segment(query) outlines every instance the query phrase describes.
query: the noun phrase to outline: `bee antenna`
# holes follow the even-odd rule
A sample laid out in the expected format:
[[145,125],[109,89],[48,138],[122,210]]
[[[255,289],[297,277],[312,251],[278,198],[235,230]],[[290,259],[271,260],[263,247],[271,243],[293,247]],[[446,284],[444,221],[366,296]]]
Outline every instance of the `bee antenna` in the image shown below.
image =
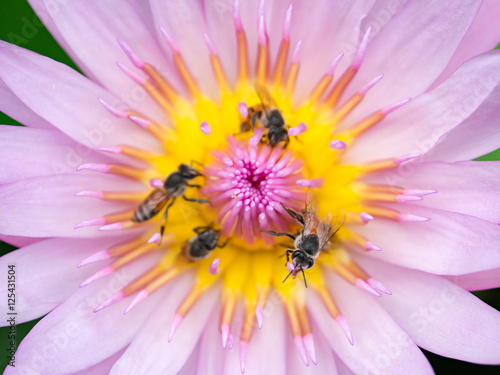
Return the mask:
[[203,164],[202,163],[195,160],[191,160],[191,166],[193,166],[193,164],[196,164],[203,167]]
[[283,283],[287,280],[290,275],[294,272],[296,268],[292,269],[283,281]]

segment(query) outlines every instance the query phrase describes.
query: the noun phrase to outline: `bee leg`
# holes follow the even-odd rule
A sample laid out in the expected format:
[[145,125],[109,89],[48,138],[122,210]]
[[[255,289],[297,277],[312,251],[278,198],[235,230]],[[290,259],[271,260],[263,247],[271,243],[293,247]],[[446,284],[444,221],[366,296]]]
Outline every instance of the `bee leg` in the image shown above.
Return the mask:
[[288,147],[290,140],[290,139],[291,138],[287,137],[283,146],[283,150],[284,150]]
[[290,249],[287,249],[286,254],[285,252],[287,259],[287,264],[290,260],[290,254],[292,254],[294,250]]
[[189,198],[185,196],[183,196],[183,199],[189,202],[194,202],[206,204],[206,203],[210,204],[211,207],[213,207],[212,203],[208,200],[202,199]]
[[160,240],[158,244],[159,245],[161,244],[161,240],[163,236],[166,223],[168,216],[168,211],[170,207],[174,204],[176,198],[173,198],[171,202],[166,207],[161,219],[160,236]]
[[193,228],[193,230],[196,234],[200,234],[199,233],[204,231],[210,229],[210,226],[201,226]]
[[186,186],[196,188],[201,188],[201,185],[193,184],[186,184]]
[[291,217],[296,220],[303,225],[305,225],[305,221],[303,215],[302,215],[299,213],[286,207],[281,203],[282,206],[286,211],[289,215]]
[[221,244],[217,244],[217,247],[220,248],[224,248],[230,240],[229,238],[227,239]]
[[279,237],[282,236],[286,236],[293,240],[295,240],[295,236],[292,235],[288,233],[279,233],[270,230],[266,231],[261,230],[261,232],[264,232],[270,234],[270,235]]

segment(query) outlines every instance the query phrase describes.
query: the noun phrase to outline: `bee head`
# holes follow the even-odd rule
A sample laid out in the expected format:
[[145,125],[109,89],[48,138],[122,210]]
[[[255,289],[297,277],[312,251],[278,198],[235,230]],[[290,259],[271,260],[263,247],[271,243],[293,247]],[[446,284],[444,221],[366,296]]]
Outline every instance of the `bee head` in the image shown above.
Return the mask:
[[208,250],[213,250],[217,245],[217,243],[219,239],[219,231],[211,229],[208,229],[198,234],[198,242],[203,245],[204,248]]
[[181,164],[178,169],[179,172],[183,178],[189,180],[193,179],[198,176],[201,176],[201,173],[191,166],[186,164]]
[[268,131],[267,132],[267,136],[269,140],[269,144],[273,147],[277,145],[281,142],[287,141],[288,139],[288,133],[286,129],[282,127],[281,128],[275,127],[270,127]]
[[303,253],[303,251],[298,249],[293,252],[291,256],[293,262],[294,268],[298,268],[307,269],[311,268],[314,264],[314,259],[310,258]]

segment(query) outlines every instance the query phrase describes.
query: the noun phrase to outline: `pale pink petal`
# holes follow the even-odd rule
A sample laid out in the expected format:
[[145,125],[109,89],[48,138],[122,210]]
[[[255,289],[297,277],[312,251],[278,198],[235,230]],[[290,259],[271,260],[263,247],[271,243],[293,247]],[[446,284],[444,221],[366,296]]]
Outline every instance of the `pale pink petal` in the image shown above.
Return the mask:
[[[497,85],[494,90],[474,113],[459,125],[443,135],[429,152],[425,156],[427,160],[438,160],[453,161],[466,160],[476,158],[493,151],[497,149],[500,143],[500,128],[498,120],[500,113],[498,103],[500,99],[500,85]],[[491,75],[490,79],[495,79]],[[458,148],[457,145],[463,145]]]
[[[197,364],[198,364],[197,369],[194,373],[197,375],[219,375],[223,373],[224,357],[222,347],[218,344],[222,338],[217,324],[212,324],[220,319],[220,305],[217,303],[206,325],[199,344],[199,354],[196,360]],[[237,350],[236,347],[231,350]]]
[[376,76],[384,73],[384,78],[377,86],[376,95],[368,95],[356,112],[356,116],[363,116],[390,103],[409,97],[414,97],[427,89],[443,71],[472,22],[481,4],[481,0],[466,0],[459,2],[452,0],[409,0],[373,38],[369,44],[366,52],[365,61],[349,88],[346,97],[353,93]]
[[[340,77],[341,73],[352,63],[357,52],[360,43],[367,29],[362,29],[361,24],[363,20],[369,13],[375,2],[375,0],[347,2],[324,0],[315,2],[313,7],[309,0],[294,2],[294,12],[292,18],[292,48],[298,41],[302,39],[301,54],[301,67],[297,82],[297,99],[299,100],[306,97],[320,78],[325,74],[331,61],[342,52],[344,56],[339,63],[335,72],[335,77]],[[371,76],[363,85],[375,77]],[[380,75],[383,71],[375,75]]]
[[[193,282],[193,275],[189,274],[169,286],[166,296],[149,317],[124,354],[111,370],[110,375],[121,374],[148,374],[177,373],[183,366],[198,342],[213,308],[218,299],[218,290],[213,288],[204,294],[179,325],[170,343],[168,341],[170,327],[174,319],[176,309],[182,301]],[[141,357],[141,361],[136,360]]]
[[[274,302],[278,299],[274,298],[269,300],[264,311],[264,324],[262,329],[256,329],[253,334],[248,347],[248,351],[245,368],[245,375],[257,375],[264,374],[283,375],[287,374],[286,353],[286,338],[289,334],[285,319],[286,319],[281,302]],[[238,339],[237,338],[233,349],[225,352],[224,374],[241,374]],[[232,334],[238,335],[237,331]]]
[[443,276],[455,284],[462,288],[466,290],[473,291],[489,289],[498,288],[500,287],[500,268],[494,268],[494,269],[461,275],[455,276]]
[[409,0],[390,1],[384,0],[377,0],[373,6],[370,10],[366,17],[363,19],[361,29],[364,30],[371,26],[372,28],[372,35],[374,36],[397,14],[400,9],[404,7]]
[[[500,80],[500,51],[495,51],[476,57],[466,63],[451,77],[441,85],[432,91],[419,96],[400,109],[390,115],[382,122],[359,137],[346,152],[346,162],[363,162],[381,158],[394,157],[410,153],[423,153],[431,149],[441,136],[460,124],[475,112],[493,91]],[[391,103],[386,101],[384,105]]]
[[500,13],[500,3],[496,0],[484,0],[472,24],[462,40],[448,64],[436,81],[432,86],[437,86],[446,79],[461,65],[469,59],[475,56],[491,50],[500,42],[500,23],[498,23],[498,16]]
[[130,301],[123,300],[97,313],[93,313],[93,309],[158,261],[159,257],[155,254],[143,258],[105,278],[80,289],[38,323],[30,332],[21,343],[16,353],[16,359],[19,366],[8,368],[5,374],[18,374],[23,372],[30,373],[28,370],[46,374],[67,373],[72,373],[85,369],[102,361],[120,350],[130,343],[145,320],[161,298],[163,293],[153,294],[126,315],[122,313]]
[[334,355],[335,361],[337,366],[337,370],[339,375],[358,375],[353,371],[336,355]]
[[11,236],[0,234],[0,240],[9,244],[16,247],[21,247],[29,245],[37,242],[41,240],[42,239],[36,238],[31,238],[20,236]]
[[373,276],[390,288],[393,294],[387,298],[383,298],[379,301],[391,314],[394,318],[408,333],[418,345],[437,354],[447,357],[475,363],[490,364],[500,364],[500,352],[498,348],[498,339],[500,335],[500,312],[489,306],[476,297],[443,278],[418,271],[405,269],[380,262],[366,260],[362,263]]
[[[107,189],[119,191],[124,189],[123,178],[108,176],[91,175],[90,173],[81,174],[35,177],[7,184],[0,186],[0,199],[2,206],[0,213],[0,225],[2,233],[9,235],[20,235],[34,237],[84,237],[110,235],[111,232],[100,232],[94,227],[89,227],[73,230],[74,226],[83,221],[128,208],[133,209],[134,205],[116,202],[106,202],[96,198],[74,196],[78,192],[84,190],[99,190],[105,185]],[[125,189],[141,188],[138,183],[129,182],[125,185]],[[118,231],[113,234],[119,236],[122,232]],[[88,200],[92,200],[91,205]]]
[[217,94],[216,84],[211,68],[208,50],[204,38],[204,34],[207,30],[204,17],[202,2],[195,0],[173,1],[150,0],[150,5],[153,15],[157,32],[157,37],[161,42],[167,55],[172,56],[171,49],[168,47],[160,27],[164,28],[169,35],[180,50],[180,52],[196,82],[201,86],[202,91],[206,94],[215,98]]
[[[86,257],[117,242],[117,240],[108,238],[100,239],[71,239],[55,238],[41,241],[9,253],[0,258],[0,268],[7,269],[8,265],[15,265],[16,273],[16,287],[18,299],[16,299],[17,323],[21,323],[41,317],[63,302],[73,293],[77,290],[81,282],[103,267],[103,263],[77,269],[78,263]],[[8,311],[3,309],[4,318],[0,324],[2,326],[8,325]],[[0,287],[0,296],[7,298],[7,284]]]
[[4,113],[20,123],[27,126],[37,128],[53,129],[54,127],[48,122],[29,109],[10,89],[1,79],[0,81],[0,110]]
[[134,10],[141,19],[145,27],[147,27],[152,35],[155,35],[154,23],[154,19],[148,1],[142,0],[129,0],[130,5],[132,6]]
[[328,334],[324,336],[326,341],[345,364],[356,373],[368,374],[372,373],[391,374],[433,374],[432,368],[420,350],[406,333],[378,303],[376,298],[348,283],[335,274],[329,274],[329,283],[334,297],[352,329],[354,345],[351,345],[338,325],[328,314],[317,296],[312,293],[308,294],[308,303],[313,318],[323,331],[328,330]]
[[500,194],[500,187],[498,183],[500,176],[500,162],[481,162],[467,161],[454,163],[432,162],[419,163],[420,159],[416,159],[415,161],[401,166],[397,170],[385,172],[371,181],[398,186],[403,186],[410,189],[435,189],[438,193],[425,196],[423,200],[412,204],[419,205],[470,215],[496,223],[500,223],[500,202],[497,198]]
[[30,177],[68,173],[73,173],[79,165],[87,162],[102,163],[109,162],[109,158],[104,154],[100,154],[78,143],[56,130],[39,129],[15,126],[0,126],[0,158],[3,162],[0,166],[0,184],[3,184]]
[[470,216],[436,209],[407,204],[396,207],[407,212],[432,219],[425,223],[410,222],[397,222],[378,218],[358,231],[384,250],[374,255],[379,259],[399,265],[417,269],[432,273],[454,275],[482,271],[500,266],[500,253],[497,245],[500,240],[500,227],[490,222]]
[[[237,50],[236,33],[233,20],[233,6],[232,1],[219,2],[215,1],[204,1],[203,4],[204,7],[203,12],[206,18],[206,29],[205,31],[214,45],[221,60],[224,70],[229,81],[232,85],[236,82],[237,72]],[[208,53],[208,47],[205,45],[204,55]],[[250,48],[249,52],[253,52],[254,48]]]
[[94,80],[95,77],[90,69],[80,60],[76,54],[70,47],[62,35],[54,21],[50,15],[48,9],[51,9],[51,11],[57,11],[59,8],[59,2],[50,2],[47,6],[44,4],[44,0],[28,0],[29,4],[33,9],[38,17],[49,31],[54,38],[57,42],[65,51],[71,59],[80,69],[86,76]]
[[121,356],[124,353],[125,349],[123,349],[112,355],[106,359],[86,369],[74,374],[75,375],[99,375],[108,374],[110,370],[114,364]]
[[199,367],[197,360],[199,356],[200,348],[198,344],[191,353],[190,355],[184,364],[184,365],[177,373],[177,375],[194,375]]
[[315,348],[317,357],[317,365],[314,365],[309,358],[309,366],[306,367],[298,353],[292,336],[288,333],[287,346],[287,375],[322,375],[324,374],[337,375],[337,365],[334,354],[323,335],[329,334],[320,323],[320,325],[316,325],[313,327]]
[[0,46],[0,57],[2,61],[0,68],[0,77],[16,96],[21,100],[34,112],[72,138],[85,145],[94,148],[115,146],[119,144],[133,144],[141,148],[160,151],[159,142],[141,129],[130,120],[116,118],[103,108],[97,99],[102,98],[112,105],[120,106],[120,101],[108,92],[67,66],[35,53],[1,41]]
[[93,74],[97,81],[102,84],[130,105],[140,105],[140,109],[156,119],[160,120],[165,119],[165,115],[161,110],[145,92],[131,80],[116,66],[116,62],[120,61],[129,65],[127,57],[117,42],[117,38],[125,41],[141,59],[152,64],[160,71],[165,71],[168,67],[167,61],[155,39],[131,4],[118,0],[101,1],[97,0],[89,0],[84,3],[78,2],[60,2],[56,3],[45,0],[44,4],[57,28],[74,53],[79,59]]

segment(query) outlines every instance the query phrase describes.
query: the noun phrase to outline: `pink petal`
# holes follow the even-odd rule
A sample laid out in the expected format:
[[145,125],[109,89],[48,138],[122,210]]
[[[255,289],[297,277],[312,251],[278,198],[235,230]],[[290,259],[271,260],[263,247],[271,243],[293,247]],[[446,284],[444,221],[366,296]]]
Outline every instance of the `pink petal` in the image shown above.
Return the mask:
[[[69,56],[74,63],[81,69],[86,76],[92,79],[96,79],[95,78],[92,73],[78,57],[73,51],[62,35],[54,21],[51,17],[49,13],[48,9],[44,3],[45,0],[28,0],[28,2],[44,25],[50,32],[50,33],[61,47],[62,47]],[[53,4],[49,4],[49,8],[51,7],[57,9],[57,5]]]
[[[460,124],[442,136],[426,156],[426,160],[437,160],[456,161],[474,159],[497,149],[500,142],[500,129],[498,125],[498,117],[500,114],[498,103],[500,99],[500,87],[498,84],[495,88],[471,116],[466,119]],[[494,53],[500,56],[500,51],[496,50]],[[466,147],[457,147],[457,145],[466,145]],[[491,75],[490,79],[495,79]]]
[[65,2],[50,6],[46,3],[46,9],[52,20],[64,39],[84,66],[91,71],[96,80],[120,97],[130,105],[136,105],[140,101],[140,110],[159,120],[164,119],[164,115],[158,106],[133,82],[126,77],[116,66],[117,61],[128,63],[126,56],[118,44],[117,39],[123,40],[144,60],[155,65],[158,70],[162,72],[169,68],[166,60],[153,36],[131,4],[116,0],[105,1],[89,0],[84,4],[77,2]]
[[489,289],[496,288],[500,288],[500,268],[494,268],[494,269],[461,275],[455,276],[443,276],[453,283],[466,290],[473,291]]
[[[414,99],[402,108],[391,114],[381,123],[360,136],[346,152],[346,162],[361,162],[390,157],[416,152],[421,153],[428,151],[438,140],[445,133],[456,127],[470,116],[492,92],[500,80],[500,72],[497,67],[500,63],[500,51],[496,51],[477,57],[467,62],[451,77],[437,88]],[[475,93],[471,101],[471,92]]]
[[[204,18],[201,2],[191,0],[191,1],[174,2],[170,1],[150,0],[151,10],[157,26],[158,38],[164,47],[164,50],[167,56],[171,56],[172,52],[166,43],[164,37],[158,29],[163,27],[179,48],[182,56],[189,68],[195,80],[201,87],[203,92],[209,96],[216,97],[217,93],[216,85],[210,62],[208,50],[205,42],[204,35],[207,29]],[[237,57],[233,56],[233,63]],[[228,3],[230,7],[233,4]]]
[[0,109],[1,111],[15,120],[27,126],[38,128],[53,129],[53,126],[48,122],[29,109],[10,89],[1,79],[0,81]]
[[[168,334],[176,309],[185,296],[193,281],[192,275],[187,275],[168,288],[167,296],[149,317],[124,354],[117,362],[111,371],[111,375],[127,373],[134,374],[146,374],[177,373],[183,366],[198,342],[207,322],[214,305],[218,300],[217,295],[218,291],[213,289],[205,293],[183,320],[173,337],[172,342],[168,343]],[[141,361],[136,360],[141,357]]]
[[100,362],[84,370],[78,372],[73,375],[97,375],[108,374],[110,370],[114,364],[121,356],[124,353],[125,349],[123,349]]
[[380,74],[384,74],[384,78],[377,86],[376,95],[367,96],[356,112],[356,116],[364,116],[390,103],[409,97],[413,97],[425,91],[443,71],[472,22],[481,4],[481,0],[470,0],[459,2],[451,0],[445,0],[437,2],[433,0],[409,0],[373,38],[369,44],[366,54],[365,62],[346,93],[346,97]]
[[[95,198],[81,197],[76,197],[75,193],[82,190],[97,190],[105,186],[111,190],[119,191],[124,189],[123,179],[118,177],[86,174],[66,175],[34,177],[0,186],[0,200],[2,204],[0,215],[2,222],[2,232],[7,235],[37,237],[76,237],[103,236],[103,233],[97,231],[91,227],[74,230],[75,225],[90,218],[99,217],[111,212],[121,211],[127,208],[133,209],[134,205],[115,202],[106,202]],[[127,184],[131,191],[141,186],[128,180]],[[121,231],[114,234],[107,232],[104,236],[115,235],[120,235]],[[89,199],[93,201],[89,205]]]
[[406,223],[390,221],[385,219],[377,219],[366,226],[359,228],[359,232],[381,247],[384,250],[372,256],[382,260],[404,266],[438,274],[454,275],[475,272],[500,267],[500,253],[497,246],[500,240],[500,227],[493,223],[470,216],[441,210],[411,205],[398,205],[398,208],[416,215],[432,218],[429,222],[421,223],[408,222]]
[[[264,310],[266,315],[265,319],[265,323],[261,329],[255,330],[248,346],[248,351],[246,360],[245,371],[245,375],[258,374],[264,374],[283,375],[287,374],[286,353],[286,341],[287,337],[290,333],[286,324],[286,318],[281,304],[276,304],[270,305],[268,302],[268,307]],[[224,374],[241,374],[238,344],[233,349],[225,352]]]
[[297,352],[292,336],[288,334],[289,339],[287,339],[287,375],[320,375],[324,374],[337,375],[338,373],[333,351],[325,340],[324,335],[328,335],[328,331],[324,331],[322,325],[316,326],[313,327],[314,333],[314,339],[317,357],[317,365],[315,365],[311,362],[307,368]]
[[[301,59],[301,73],[298,77],[297,84],[297,101],[305,98],[316,83],[326,72],[331,61],[341,53],[345,53],[335,72],[335,77],[340,77],[341,73],[351,64],[355,56],[360,42],[366,30],[361,28],[362,21],[367,15],[375,2],[374,0],[364,1],[345,2],[335,1],[322,1],[312,8],[309,1],[294,1],[291,32],[292,47],[298,40],[302,40],[301,55],[305,57]],[[375,76],[386,72],[384,71],[376,74],[366,80],[365,84]],[[318,51],[327,51],[319,54]],[[363,86],[359,84],[358,89]]]
[[[43,240],[7,254],[0,259],[0,267],[6,268],[13,263],[16,267],[16,273],[18,296],[16,303],[18,314],[16,319],[18,323],[29,321],[44,315],[63,302],[73,293],[77,290],[80,283],[99,269],[103,265],[96,265],[77,270],[76,266],[82,259],[96,251],[96,249],[109,247],[117,241],[112,239],[64,239],[60,238]],[[0,295],[7,297],[7,285],[0,287]],[[6,326],[8,317],[6,314],[0,325]]]
[[[408,374],[433,374],[432,368],[423,354],[407,334],[374,299],[375,298],[348,283],[332,272],[329,278],[332,293],[340,308],[352,328],[354,343],[352,347],[338,325],[328,314],[317,296],[312,294],[308,302],[312,316],[323,332],[329,332],[324,336],[330,346],[344,363],[355,373],[377,373],[382,367],[387,374],[403,374],[402,369]],[[393,298],[391,296],[383,296],[376,301]]]
[[223,373],[224,357],[224,351],[222,350],[220,345],[214,345],[214,343],[219,343],[221,335],[217,324],[212,323],[218,321],[220,314],[220,306],[216,306],[213,311],[207,323],[201,338],[199,346],[200,348],[197,360],[198,369],[203,369],[203,375],[219,375]]
[[439,355],[475,363],[490,364],[500,364],[500,353],[498,349],[498,339],[500,335],[500,312],[489,306],[474,296],[441,277],[430,275],[420,271],[410,270],[371,260],[362,263],[372,275],[390,287],[394,294],[389,298],[384,298],[379,301],[391,314],[401,327],[405,329],[418,345]]
[[[38,372],[50,374],[61,373],[72,373],[85,369],[102,361],[120,350],[130,343],[148,315],[149,315],[163,295],[163,293],[154,294],[128,314],[124,316],[123,311],[129,301],[123,300],[97,313],[93,313],[93,309],[159,260],[157,253],[138,260],[131,265],[126,266],[112,276],[98,281],[78,291],[39,322],[30,332],[21,343],[16,353],[16,359],[21,366],[8,369],[4,374],[15,374],[33,364]],[[50,356],[42,356],[44,352],[40,352],[41,348],[51,348]]]
[[94,148],[114,146],[118,144],[133,144],[140,148],[160,151],[160,145],[151,135],[147,134],[131,121],[124,119],[118,119],[106,111],[96,99],[103,98],[109,103],[119,105],[120,101],[103,89],[67,66],[30,51],[2,42],[0,46],[0,57],[2,61],[0,68],[0,77],[16,96],[21,100],[33,111],[75,140],[87,146]]
[[0,168],[0,184],[3,184],[30,177],[68,173],[72,173],[84,162],[107,162],[110,158],[84,147],[56,130],[39,129],[15,126],[0,126],[0,160],[4,161]]
[[425,189],[429,187],[436,189],[439,193],[425,196],[423,200],[413,204],[461,213],[473,216],[496,223],[500,223],[500,201],[496,198],[500,197],[500,187],[498,183],[500,176],[500,163],[495,161],[489,162],[482,162],[467,161],[454,163],[433,162],[415,163],[407,166],[398,171],[390,171],[383,174],[377,181],[398,186],[406,186],[415,189]]
[[500,26],[497,15],[500,14],[500,3],[495,0],[484,0],[473,22],[461,42],[445,69],[432,86],[437,86],[446,79],[461,65],[466,61],[474,56],[487,52],[495,48],[500,39]]
[[25,237],[19,236],[11,236],[0,234],[0,240],[9,244],[16,247],[21,247],[29,245],[37,242],[41,240],[42,239],[36,238]]

